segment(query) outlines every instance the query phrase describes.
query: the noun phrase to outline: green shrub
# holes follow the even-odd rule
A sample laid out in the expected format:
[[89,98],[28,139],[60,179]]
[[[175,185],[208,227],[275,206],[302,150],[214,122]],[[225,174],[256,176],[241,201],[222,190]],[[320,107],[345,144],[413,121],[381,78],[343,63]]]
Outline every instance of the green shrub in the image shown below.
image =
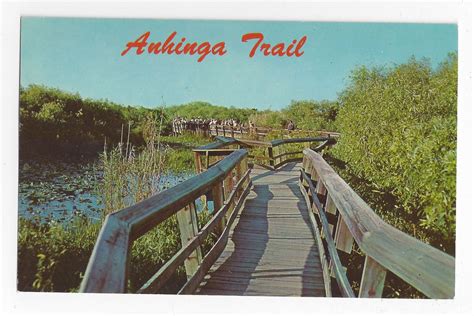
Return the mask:
[[269,127],[277,129],[285,128],[287,119],[281,111],[277,111],[265,110],[265,111],[252,114],[249,118],[250,121],[254,123],[258,127]]
[[398,210],[381,208],[377,205],[373,205],[377,212],[387,215],[392,212],[401,215],[404,221],[413,225],[420,225],[427,240],[438,247],[452,252],[454,248],[455,230],[456,124],[457,84],[457,56],[453,54],[434,72],[427,61],[420,61],[413,59],[406,63],[389,69],[370,69],[362,67],[353,71],[350,85],[340,96],[341,107],[336,120],[336,125],[341,137],[331,153],[337,158],[346,162],[353,173],[373,185],[375,190],[382,195],[388,193],[394,196],[399,204],[391,205]]
[[[101,222],[91,223],[84,219],[80,219],[66,226],[55,224],[44,224],[20,218],[18,236],[18,291],[66,292],[77,292],[81,282],[101,227]],[[181,247],[179,232],[175,215],[134,242],[131,251],[131,257],[129,267],[129,292],[135,292],[171,258]],[[166,293],[175,293],[186,280],[186,275],[182,266],[174,274],[162,291]],[[198,220],[200,228],[212,218],[208,211],[203,211],[198,214]],[[205,240],[203,247],[204,254],[210,249],[216,237],[212,235]]]
[[[78,290],[101,227],[101,222],[93,223],[79,217],[76,221],[66,226],[23,219],[19,219],[18,252],[18,290],[23,291],[42,291],[69,292]],[[151,114],[145,120],[142,126],[143,137],[146,142],[144,149],[136,154],[131,144],[119,144],[116,148],[105,152],[101,157],[102,182],[98,186],[98,190],[101,194],[104,206],[104,215],[134,204],[157,193],[157,177],[163,173],[164,162],[168,159],[168,151],[159,150],[162,140],[159,134],[161,120]],[[128,291],[135,292],[165,263],[182,247],[176,217],[172,216],[133,243],[131,250]],[[165,293],[175,293],[186,280],[184,268],[180,267],[162,290]],[[198,213],[198,221],[201,229],[212,217],[206,209]],[[181,146],[190,146],[196,142],[205,142],[205,139],[192,136],[181,138]],[[205,239],[203,247],[204,254],[210,249],[216,238],[212,235]],[[166,141],[179,141],[169,136]],[[190,149],[185,150],[192,154]]]
[[287,121],[291,120],[295,123],[297,128],[307,130],[324,130],[333,131],[335,128],[334,124],[339,108],[338,102],[325,101],[303,100],[301,101],[292,101],[291,104],[282,110],[283,114]]
[[23,291],[51,291],[64,292],[77,291],[91,254],[100,228],[100,224],[93,224],[80,219],[66,227],[58,224],[42,224],[28,220],[19,219],[18,242],[18,290]]

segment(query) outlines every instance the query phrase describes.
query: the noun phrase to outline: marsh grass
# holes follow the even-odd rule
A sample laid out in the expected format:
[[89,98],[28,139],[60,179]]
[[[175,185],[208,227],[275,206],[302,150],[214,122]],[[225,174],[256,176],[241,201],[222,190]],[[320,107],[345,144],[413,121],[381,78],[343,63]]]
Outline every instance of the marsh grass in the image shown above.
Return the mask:
[[160,131],[161,127],[160,121],[154,113],[147,116],[143,129],[143,137],[146,143],[143,149],[136,155],[136,148],[128,141],[123,143],[123,137],[118,145],[108,152],[105,145],[103,154],[101,154],[100,159],[103,171],[103,179],[99,187],[100,194],[103,198],[104,208],[104,215],[134,204],[152,195],[157,193],[160,189],[159,185],[165,162],[168,148],[161,143]]
[[[102,220],[94,223],[81,216],[67,224],[49,223],[19,218],[18,249],[18,291],[77,292],[81,282],[104,218],[108,214],[134,204],[157,193],[161,190],[160,180],[165,170],[170,170],[167,162],[178,155],[173,151],[191,152],[188,147],[194,147],[200,143],[207,143],[206,139],[189,136],[178,139],[167,138],[165,143],[160,135],[163,118],[151,113],[143,124],[143,136],[146,145],[139,150],[130,143],[128,133],[122,131],[121,140],[118,145],[109,150],[105,146],[98,166],[102,173],[102,178],[96,190],[100,194],[104,208]],[[176,216],[172,216],[137,240],[132,245],[130,258],[128,291],[135,292],[165,263],[178,251],[181,245]],[[163,293],[175,293],[186,280],[184,267],[180,267],[162,290]],[[199,226],[201,227],[212,217],[206,209],[198,213]],[[205,254],[215,241],[215,236],[209,236],[202,247]],[[192,160],[184,159],[181,166],[176,164],[175,168],[184,167],[185,162],[190,164],[185,170],[192,169]],[[170,143],[178,144],[172,150]]]

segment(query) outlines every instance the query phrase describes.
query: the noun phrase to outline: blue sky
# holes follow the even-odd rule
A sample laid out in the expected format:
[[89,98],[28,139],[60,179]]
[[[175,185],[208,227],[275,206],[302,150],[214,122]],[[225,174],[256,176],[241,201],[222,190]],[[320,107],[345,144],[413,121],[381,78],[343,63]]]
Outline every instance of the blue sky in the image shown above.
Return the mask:
[[[72,92],[78,92],[81,96],[108,100],[127,105],[160,106],[163,98],[167,105],[178,104],[199,100],[221,105],[267,109],[279,109],[289,104],[291,100],[314,99],[335,99],[348,83],[348,75],[356,66],[389,66],[405,62],[412,56],[429,58],[434,67],[446,57],[448,52],[457,51],[457,26],[450,24],[337,23],[307,22],[275,22],[115,19],[50,18],[23,17],[21,23],[21,84],[25,87],[30,84],[42,84]],[[176,42],[184,36],[189,41],[226,42],[227,53],[223,56],[208,55],[202,63],[197,62],[198,56],[178,55],[121,54],[128,42],[134,40],[147,31],[151,31],[150,42],[164,41],[173,30],[177,32]],[[269,43],[287,42],[307,36],[307,41],[303,49],[304,55],[298,58],[269,56],[265,57],[258,53],[251,59],[248,55],[253,44],[240,42],[242,35],[251,32],[262,32]]]

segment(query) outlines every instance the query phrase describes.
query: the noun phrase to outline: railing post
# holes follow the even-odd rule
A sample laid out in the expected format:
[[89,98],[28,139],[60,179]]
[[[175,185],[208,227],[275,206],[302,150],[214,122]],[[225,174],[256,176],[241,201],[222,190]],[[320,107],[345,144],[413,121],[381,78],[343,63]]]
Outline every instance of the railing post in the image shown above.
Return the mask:
[[302,162],[303,169],[305,173],[309,173],[309,168],[310,162],[306,155],[303,152],[303,164]]
[[[214,209],[213,213],[217,212],[223,205],[223,189],[222,184],[219,180],[219,182],[215,184],[212,188],[212,195],[213,199]],[[223,232],[226,224],[225,220],[224,216],[218,225],[217,228],[219,235]]]
[[[182,247],[184,247],[191,239],[197,235],[199,231],[198,227],[196,210],[194,202],[177,212],[177,217],[180,234]],[[190,256],[184,261],[186,273],[188,280],[195,273],[199,266],[202,261],[202,252],[200,246],[190,254]]]
[[[338,215],[338,221],[336,227],[335,238],[336,248],[349,254],[353,251],[352,250],[354,239],[350,231],[342,217],[342,215]],[[329,195],[328,198],[329,200]]]
[[235,138],[234,135],[234,129],[232,125],[231,128],[231,137],[234,138]]
[[233,182],[233,176],[232,171],[231,171],[224,180],[224,194],[226,202],[230,205],[229,208],[225,217],[226,219],[226,224],[227,222],[228,216],[226,215],[231,214],[234,206],[234,202],[228,199],[232,192],[234,183]]
[[[275,156],[279,156],[280,152],[280,146],[276,146],[275,149],[275,153],[274,151]],[[277,167],[279,165],[281,161],[281,157],[278,157],[277,159],[276,157],[274,162]]]
[[206,151],[205,158],[206,171],[209,167],[210,163],[209,155],[209,151]]
[[386,274],[386,269],[377,262],[370,257],[371,256],[366,256],[361,281],[359,293],[359,298],[379,298],[382,296]]
[[269,146],[268,149],[269,160],[270,166],[271,167],[274,169],[275,163],[274,164],[273,151],[273,147],[271,146]]
[[[350,254],[352,250],[354,239],[343,218],[340,213],[337,219],[337,222],[334,235],[334,239],[335,245],[337,250],[345,253]],[[330,195],[328,194],[327,198],[326,211],[334,212],[331,214],[336,214],[337,210],[333,201]],[[331,232],[333,231],[333,225],[329,224]],[[333,270],[330,276],[334,277],[335,275]],[[342,262],[343,266],[346,263]]]
[[[246,156],[242,161],[241,164],[242,167],[241,170],[243,176],[248,170],[248,160]],[[250,180],[249,175],[244,182],[242,186],[242,187],[246,187],[248,184]]]
[[[336,215],[337,211],[336,205],[334,203],[330,195],[328,195],[327,198],[325,208],[325,212],[330,215],[328,216],[329,226],[332,235],[334,231],[334,226],[338,223],[334,220],[329,220],[330,218],[332,219]],[[317,192],[318,196],[320,194],[324,194],[326,193],[326,189],[322,185],[323,189],[316,187]],[[320,182],[319,180],[318,184],[318,186]]]
[[201,154],[198,152],[194,152],[194,160],[196,173],[200,173],[202,171]]
[[[241,179],[244,173],[242,172],[243,162],[242,160],[241,162],[237,164],[236,169],[236,181],[234,182],[238,183]],[[240,197],[243,191],[243,189],[244,188],[240,187],[237,192],[237,198],[241,198]]]

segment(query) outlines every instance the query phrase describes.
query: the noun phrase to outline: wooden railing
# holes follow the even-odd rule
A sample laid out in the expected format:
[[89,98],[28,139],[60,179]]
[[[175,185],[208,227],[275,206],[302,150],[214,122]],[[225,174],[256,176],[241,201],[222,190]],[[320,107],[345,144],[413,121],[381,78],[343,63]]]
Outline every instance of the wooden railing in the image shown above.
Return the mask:
[[[247,161],[247,152],[243,150],[238,150],[231,153],[212,167],[188,180],[132,206],[108,215],[105,220],[92,254],[80,289],[81,292],[91,292],[122,293],[127,291],[127,274],[131,245],[138,238],[167,219],[176,214],[181,236],[182,247],[170,260],[159,269],[156,274],[141,287],[138,293],[146,293],[157,292],[173,274],[180,265],[184,263],[188,280],[178,293],[192,293],[204,277],[211,266],[219,256],[225,247],[231,225],[251,186]],[[200,231],[198,228],[195,201],[206,194],[210,194],[214,202],[214,209],[212,218]],[[217,232],[219,238],[207,254],[203,254],[201,247],[205,239],[212,232]]]
[[[271,142],[238,139],[218,136],[214,142],[194,150],[196,171],[200,174],[184,182],[137,204],[107,216],[90,259],[80,291],[85,292],[126,292],[128,263],[130,258],[130,249],[133,241],[175,214],[180,231],[182,248],[140,288],[139,293],[152,293],[158,291],[184,262],[187,281],[178,293],[193,293],[209,269],[225,248],[231,226],[251,187],[249,164],[260,164],[267,168],[274,170],[291,161],[303,161],[300,179],[300,187],[306,200],[322,266],[326,295],[354,297],[355,293],[347,276],[347,269],[340,260],[353,252],[354,241],[365,255],[365,261],[360,282],[358,297],[382,297],[387,269],[430,298],[452,298],[454,294],[454,258],[398,230],[384,222],[335,172],[318,153],[335,142],[334,137],[316,137],[275,140]],[[211,220],[198,230],[195,200],[202,198],[206,204],[206,196],[211,196],[214,203],[214,211]],[[219,238],[206,255],[202,253],[201,245],[210,232],[216,232]],[[243,148],[259,150],[263,154],[250,154]],[[305,144],[306,149],[292,148],[290,144]],[[312,150],[308,148],[315,142],[320,144]]]
[[346,268],[341,264],[340,255],[351,253],[354,241],[365,255],[365,262],[360,282],[359,297],[382,297],[387,269],[430,298],[454,298],[455,261],[453,257],[398,230],[386,223],[345,183],[319,154],[307,148],[304,152],[303,167],[301,171],[300,186],[310,210],[310,218],[314,229],[317,233],[315,237],[319,247],[327,296],[332,296],[337,290],[331,287],[331,277],[335,278],[339,292],[342,296],[349,297],[355,296],[346,274]]
[[301,133],[318,134],[324,136],[339,136],[339,133],[335,132],[325,131],[299,130],[293,130],[279,129],[264,127],[255,127],[237,126],[237,127],[225,125],[211,125],[209,128],[210,136],[218,136],[229,137],[237,139],[242,139],[246,138],[259,140],[264,138],[271,132],[277,132],[282,133],[290,137]]
[[[303,157],[303,149],[308,148],[313,144],[321,144],[321,150],[325,147],[332,145],[336,142],[336,137],[324,136],[301,138],[292,138],[269,141],[263,141],[244,139],[238,139],[227,137],[217,136],[215,142],[198,148],[193,150],[195,157],[195,166],[197,172],[201,172],[214,164],[229,153],[240,148],[245,148],[249,150],[249,159],[252,164],[256,164],[271,170],[275,170],[290,162],[302,161]],[[305,146],[297,146],[297,148],[292,148],[285,145],[298,144]]]

